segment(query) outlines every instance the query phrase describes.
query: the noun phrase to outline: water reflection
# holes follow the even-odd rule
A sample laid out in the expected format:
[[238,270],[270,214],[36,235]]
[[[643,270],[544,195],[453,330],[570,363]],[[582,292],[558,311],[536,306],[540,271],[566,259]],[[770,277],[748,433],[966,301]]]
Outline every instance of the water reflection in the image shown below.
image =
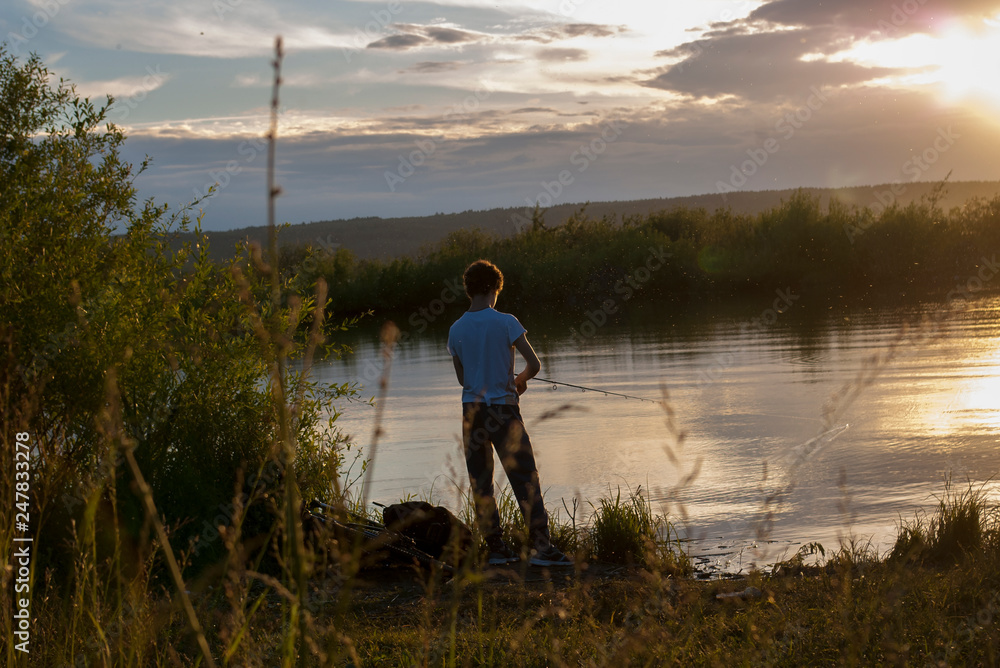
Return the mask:
[[[665,388],[680,425],[688,434],[675,467],[664,448],[676,448],[665,427],[663,411],[657,405],[534,382],[522,402],[551,511],[575,497],[593,501],[621,487],[651,489],[657,502],[673,499],[682,503],[687,520],[683,530],[708,562],[733,569],[754,559],[772,559],[802,543],[816,540],[831,548],[846,534],[870,536],[881,546],[895,534],[895,523],[943,492],[945,476],[982,482],[998,474],[1000,419],[1000,300],[985,300],[949,317],[944,337],[909,337],[859,396],[824,426],[824,410],[833,395],[872,369],[871,355],[889,350],[907,322],[918,323],[928,310],[919,308],[828,314],[821,318],[788,312],[766,329],[745,326],[756,314],[752,306],[730,312],[708,311],[671,317],[645,310],[626,323],[609,324],[584,341],[572,340],[563,320],[522,318],[543,364],[542,377],[656,399]],[[467,482],[460,451],[460,393],[445,347],[446,329],[411,337],[394,362],[383,437],[369,498],[384,501],[432,493],[446,505],[458,506]],[[321,366],[318,374],[332,381],[361,380],[374,390],[379,358],[373,335],[358,336],[353,357]],[[364,406],[350,406],[339,423],[363,445],[368,441],[374,411]],[[702,464],[697,480],[683,491],[674,489],[697,460]],[[847,426],[836,438],[802,449],[827,428]],[[759,534],[765,511],[774,511],[767,533]],[[765,508],[764,500],[778,492],[780,503]]]

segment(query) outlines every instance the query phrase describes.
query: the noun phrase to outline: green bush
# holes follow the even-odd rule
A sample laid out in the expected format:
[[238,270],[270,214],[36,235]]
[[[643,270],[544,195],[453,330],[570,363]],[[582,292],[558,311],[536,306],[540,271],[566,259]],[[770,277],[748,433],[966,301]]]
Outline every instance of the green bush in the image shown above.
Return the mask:
[[[272,506],[282,477],[274,473],[280,400],[293,405],[290,424],[300,488],[304,494],[334,498],[343,445],[331,419],[333,401],[354,391],[349,385],[319,387],[301,375],[286,373],[282,388],[288,396],[274,392],[277,369],[274,350],[293,355],[302,344],[277,338],[270,333],[301,329],[315,314],[315,297],[295,297],[280,311],[271,306],[265,271],[248,256],[219,265],[210,261],[204,241],[172,251],[170,238],[193,227],[200,237],[199,223],[152,201],[138,202],[133,182],[147,164],[136,167],[120,158],[126,135],[107,120],[110,98],[101,106],[78,96],[70,84],[49,85],[50,74],[36,56],[22,63],[0,47],[0,233],[6,251],[0,257],[0,336],[7,354],[1,373],[4,446],[12,449],[14,431],[29,432],[36,447],[32,483],[32,529],[38,537],[39,568],[55,567],[57,575],[69,571],[67,548],[80,538],[81,522],[92,522],[97,544],[118,553],[120,530],[140,560],[149,527],[122,452],[131,447],[177,550],[190,553],[194,567],[214,561],[226,550],[216,526],[240,521],[238,507],[255,501]],[[2,459],[4,492],[13,479],[13,457]],[[270,513],[262,505],[254,531],[268,531]],[[11,522],[4,521],[3,545],[10,546]]]

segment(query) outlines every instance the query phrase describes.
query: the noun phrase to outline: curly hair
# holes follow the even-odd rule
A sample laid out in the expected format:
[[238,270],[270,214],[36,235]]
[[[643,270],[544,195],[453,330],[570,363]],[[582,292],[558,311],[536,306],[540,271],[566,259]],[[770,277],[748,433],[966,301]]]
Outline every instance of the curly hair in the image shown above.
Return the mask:
[[463,282],[466,293],[470,299],[478,294],[488,294],[495,289],[499,293],[503,287],[503,273],[492,263],[481,259],[469,265],[463,274]]

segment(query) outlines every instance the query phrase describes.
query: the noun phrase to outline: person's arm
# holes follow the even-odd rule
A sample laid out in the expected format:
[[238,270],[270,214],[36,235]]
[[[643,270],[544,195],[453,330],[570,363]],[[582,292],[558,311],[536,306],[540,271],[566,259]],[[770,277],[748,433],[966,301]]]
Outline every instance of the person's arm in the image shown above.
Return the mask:
[[458,381],[460,385],[464,386],[464,368],[458,356],[453,356],[453,361]]
[[527,388],[527,381],[534,377],[540,370],[540,362],[530,343],[527,341],[526,334],[522,334],[514,343],[514,346],[525,360],[526,366],[515,378],[515,385],[518,395],[523,394]]

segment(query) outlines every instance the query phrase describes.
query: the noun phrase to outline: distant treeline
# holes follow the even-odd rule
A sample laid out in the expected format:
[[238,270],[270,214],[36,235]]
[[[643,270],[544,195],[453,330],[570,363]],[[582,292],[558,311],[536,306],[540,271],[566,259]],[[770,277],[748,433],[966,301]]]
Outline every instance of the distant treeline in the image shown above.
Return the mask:
[[283,261],[297,290],[309,294],[319,277],[326,278],[336,313],[397,312],[464,301],[460,276],[469,262],[484,257],[498,264],[505,274],[504,303],[523,310],[535,307],[558,310],[613,300],[617,303],[655,299],[680,300],[726,298],[790,287],[808,294],[845,298],[943,297],[955,290],[973,292],[998,288],[996,256],[1000,248],[1000,198],[972,200],[946,213],[939,206],[944,184],[917,203],[870,207],[847,206],[834,199],[825,208],[818,197],[801,190],[771,210],[755,214],[683,208],[637,216],[589,218],[584,208],[559,227],[546,227],[542,210],[513,237],[500,237],[477,230],[459,230],[419,258],[401,258],[390,261],[357,259],[350,251],[303,246],[285,247]]
[[[360,258],[386,260],[405,255],[417,257],[456,230],[478,228],[499,236],[512,236],[532,215],[532,208],[523,206],[387,218],[373,217],[329,220],[285,225],[280,232],[284,243],[290,246],[310,244],[327,248],[338,246],[348,248]],[[592,219],[615,215],[619,218],[641,216],[680,208],[714,210],[729,209],[735,212],[755,215],[773,208],[794,194],[796,189],[743,191],[633,200],[573,202],[556,203],[545,210],[545,224],[551,227],[558,227],[585,205],[587,213]],[[847,205],[876,206],[889,201],[905,206],[928,195],[938,184],[934,182],[916,181],[836,188],[805,187],[798,189],[820,198],[825,205],[833,198]],[[231,258],[234,246],[241,249],[253,241],[266,248],[268,241],[267,226],[260,226],[220,231],[205,231],[211,256],[220,263]],[[938,204],[947,209],[961,205],[976,197],[991,198],[1000,194],[1000,181],[950,181]],[[182,242],[201,243],[195,234],[178,234],[174,244],[177,249]]]

